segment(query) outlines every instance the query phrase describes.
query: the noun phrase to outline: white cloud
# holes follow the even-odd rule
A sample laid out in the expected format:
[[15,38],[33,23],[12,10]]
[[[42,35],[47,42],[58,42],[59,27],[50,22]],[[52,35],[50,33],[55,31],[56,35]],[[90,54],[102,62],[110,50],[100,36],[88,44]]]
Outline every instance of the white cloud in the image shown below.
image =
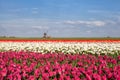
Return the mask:
[[38,11],[32,11],[32,14],[38,14]]
[[[48,29],[49,31],[50,26],[49,28],[50,24],[47,24],[49,21],[45,20],[47,21],[44,20],[44,21],[41,19],[12,19],[10,20],[6,20],[0,21],[0,27],[1,27],[5,28],[6,32],[4,30],[3,35],[14,36],[42,36],[43,32],[47,31]],[[45,24],[46,22],[46,25]]]
[[19,9],[10,9],[7,11],[14,12],[20,12],[22,10],[18,8]]
[[[44,32],[48,31],[50,33],[47,35],[53,36],[54,38],[54,36],[58,37],[62,36],[60,37],[66,36],[66,37],[70,36],[68,37],[74,36],[72,37],[79,36],[89,36],[106,35],[110,35],[115,34],[119,36],[119,32],[120,28],[115,26],[118,26],[118,21],[116,24],[116,21],[112,20],[103,20],[105,21],[98,20],[92,19],[94,20],[85,20],[87,21],[81,20],[68,20],[64,21],[60,20],[46,19],[38,19],[34,18],[36,19],[30,18],[31,19],[27,18],[23,18],[19,19],[4,20],[0,20],[0,23],[1,27],[5,28],[6,32],[1,33],[4,35],[5,34],[20,36],[42,36]],[[103,27],[80,27],[85,25],[86,26],[105,26]],[[98,32],[98,28],[100,31],[102,32]],[[115,30],[113,31],[116,31],[111,33],[111,31]],[[71,25],[73,26],[70,26]],[[81,26],[78,26],[79,25]],[[77,26],[79,27],[76,27]]]
[[101,10],[88,10],[89,13],[109,13],[111,11]]
[[94,10],[88,10],[88,13],[93,13],[100,14],[104,15],[102,14],[108,14],[104,16],[113,15],[117,14],[115,15],[120,14],[120,11],[116,11],[104,10],[98,10],[92,9]]
[[90,33],[93,32],[89,30],[85,32]]
[[103,21],[84,21],[80,20],[78,21],[66,21],[63,23],[73,25],[79,25],[92,26],[105,26],[107,24]]
[[32,26],[32,28],[37,29],[46,29],[46,30],[50,28],[46,26]]
[[117,25],[117,22],[115,21],[110,20],[106,20],[106,23],[112,25]]
[[7,14],[9,13],[5,14],[7,13],[3,14],[5,13],[0,13],[0,18],[3,18],[8,17],[6,18],[13,17],[11,18],[17,17],[17,15],[9,14],[11,13]]
[[32,14],[36,14],[40,11],[37,10],[40,8],[32,8],[31,7],[32,11],[31,10]]

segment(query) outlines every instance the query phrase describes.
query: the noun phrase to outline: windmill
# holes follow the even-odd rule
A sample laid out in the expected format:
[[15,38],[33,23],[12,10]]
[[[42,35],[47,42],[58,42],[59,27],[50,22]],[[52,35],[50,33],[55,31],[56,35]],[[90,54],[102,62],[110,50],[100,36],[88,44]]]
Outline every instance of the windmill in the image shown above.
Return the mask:
[[44,31],[43,38],[47,38],[47,34],[48,32],[49,31],[45,32]]

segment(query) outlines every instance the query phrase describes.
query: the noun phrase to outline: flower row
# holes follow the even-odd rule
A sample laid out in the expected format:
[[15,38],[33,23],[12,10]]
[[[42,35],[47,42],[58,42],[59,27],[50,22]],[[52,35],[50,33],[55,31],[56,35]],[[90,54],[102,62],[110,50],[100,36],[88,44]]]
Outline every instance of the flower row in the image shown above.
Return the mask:
[[0,50],[1,52],[6,51],[12,50],[13,51],[19,51],[23,50],[26,51],[39,52],[44,53],[55,52],[70,53],[74,54],[75,53],[82,54],[86,53],[84,54],[88,53],[95,54],[115,54],[119,55],[120,53],[120,42],[0,42]]
[[104,55],[97,56],[81,54],[60,54],[57,53],[37,54],[34,52],[27,52],[21,51],[19,52],[9,51],[7,52],[0,52],[0,79],[3,80],[120,80],[120,56],[117,56],[116,58],[109,56]]

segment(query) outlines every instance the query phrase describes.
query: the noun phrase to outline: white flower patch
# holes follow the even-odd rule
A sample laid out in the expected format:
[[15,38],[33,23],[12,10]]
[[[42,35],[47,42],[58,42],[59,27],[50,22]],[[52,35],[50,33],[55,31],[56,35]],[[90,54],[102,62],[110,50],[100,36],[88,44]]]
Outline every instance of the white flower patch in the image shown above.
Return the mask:
[[70,53],[76,54],[79,53],[84,54],[88,53],[95,54],[113,54],[115,53],[120,54],[120,42],[0,42],[0,51],[7,51],[11,50],[16,51],[22,51],[20,50],[30,51],[43,53],[47,53],[51,52],[51,53],[55,52]]

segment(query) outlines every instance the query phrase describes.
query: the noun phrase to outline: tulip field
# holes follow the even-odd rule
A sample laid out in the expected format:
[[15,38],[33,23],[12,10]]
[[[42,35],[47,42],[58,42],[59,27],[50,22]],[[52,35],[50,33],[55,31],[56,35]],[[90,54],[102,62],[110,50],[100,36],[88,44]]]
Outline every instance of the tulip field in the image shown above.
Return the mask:
[[120,40],[35,40],[37,41],[31,40],[0,40],[0,80],[120,80]]

